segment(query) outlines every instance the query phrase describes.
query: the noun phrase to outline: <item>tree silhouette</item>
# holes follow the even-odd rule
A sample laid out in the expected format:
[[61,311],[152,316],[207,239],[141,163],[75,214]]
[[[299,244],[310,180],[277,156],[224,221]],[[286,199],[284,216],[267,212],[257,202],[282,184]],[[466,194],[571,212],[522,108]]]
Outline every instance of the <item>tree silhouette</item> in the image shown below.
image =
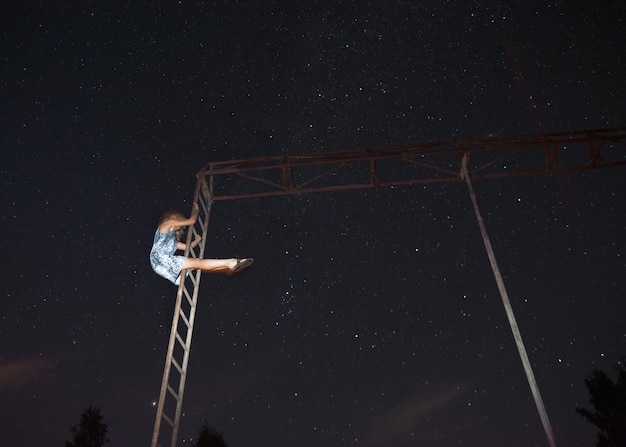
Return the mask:
[[615,368],[617,375],[617,379],[614,383],[607,373],[597,369],[584,381],[590,396],[590,402],[595,411],[590,411],[581,407],[576,408],[577,412],[598,428],[596,447],[626,447],[626,358],[621,360]]
[[205,421],[198,435],[198,440],[192,447],[228,447],[228,444],[224,441],[222,432],[208,426]]
[[101,422],[102,418],[99,408],[91,406],[83,411],[79,424],[70,428],[73,438],[71,442],[66,442],[66,447],[101,447],[110,441],[106,437],[108,425]]

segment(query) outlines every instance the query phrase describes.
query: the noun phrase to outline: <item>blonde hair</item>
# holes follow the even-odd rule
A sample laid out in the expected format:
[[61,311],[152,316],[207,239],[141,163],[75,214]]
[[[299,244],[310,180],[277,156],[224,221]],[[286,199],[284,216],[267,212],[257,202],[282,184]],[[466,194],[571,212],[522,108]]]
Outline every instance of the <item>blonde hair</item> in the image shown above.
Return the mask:
[[[171,219],[176,220],[185,220],[185,216],[177,209],[172,209],[167,211],[162,214],[159,220],[159,225],[166,221]],[[183,233],[183,229],[179,227],[179,229],[175,231],[176,239],[180,241],[180,239]]]
[[159,224],[161,224],[164,222],[169,219],[184,220],[185,220],[185,215],[179,211],[174,209],[164,212],[159,219]]

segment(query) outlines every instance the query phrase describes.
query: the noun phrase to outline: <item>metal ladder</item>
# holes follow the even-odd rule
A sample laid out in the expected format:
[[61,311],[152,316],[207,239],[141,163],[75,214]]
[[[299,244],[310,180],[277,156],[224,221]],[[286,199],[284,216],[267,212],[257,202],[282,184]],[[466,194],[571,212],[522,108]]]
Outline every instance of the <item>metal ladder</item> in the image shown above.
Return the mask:
[[[183,270],[181,274],[182,278],[178,288],[163,376],[152,439],[151,447],[162,447],[167,445],[167,437],[170,433],[170,446],[175,447],[178,435],[186,377],[189,359],[196,308],[201,276],[201,271],[197,270],[190,272]],[[189,257],[202,258],[204,254],[208,224],[212,202],[211,195],[204,177],[198,175],[193,201],[198,203],[200,211],[195,225],[189,227],[187,234],[187,248],[184,254]],[[202,236],[202,241],[193,249],[189,248],[192,240],[198,235]]]

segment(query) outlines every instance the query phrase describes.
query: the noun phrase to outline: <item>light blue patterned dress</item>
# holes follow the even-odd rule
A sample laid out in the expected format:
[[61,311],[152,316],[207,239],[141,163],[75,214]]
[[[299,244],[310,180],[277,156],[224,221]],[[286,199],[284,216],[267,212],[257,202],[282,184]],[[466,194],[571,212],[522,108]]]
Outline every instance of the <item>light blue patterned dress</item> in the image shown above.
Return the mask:
[[153,245],[150,254],[150,262],[153,269],[157,274],[167,279],[176,285],[180,285],[180,272],[187,257],[173,254],[177,251],[177,242],[175,232],[162,233],[157,229],[154,239]]

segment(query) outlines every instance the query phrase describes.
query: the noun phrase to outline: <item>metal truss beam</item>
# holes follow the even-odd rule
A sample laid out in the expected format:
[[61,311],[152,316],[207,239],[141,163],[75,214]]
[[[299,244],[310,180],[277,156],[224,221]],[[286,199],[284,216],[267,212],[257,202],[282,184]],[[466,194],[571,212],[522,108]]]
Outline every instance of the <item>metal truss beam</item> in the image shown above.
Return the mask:
[[367,188],[381,189],[389,186],[461,181],[461,160],[464,154],[470,154],[469,171],[473,180],[590,170],[614,166],[626,165],[626,127],[477,139],[468,139],[399,146],[391,146],[340,151],[276,156],[208,163],[199,173],[211,186],[212,199],[216,201]]

